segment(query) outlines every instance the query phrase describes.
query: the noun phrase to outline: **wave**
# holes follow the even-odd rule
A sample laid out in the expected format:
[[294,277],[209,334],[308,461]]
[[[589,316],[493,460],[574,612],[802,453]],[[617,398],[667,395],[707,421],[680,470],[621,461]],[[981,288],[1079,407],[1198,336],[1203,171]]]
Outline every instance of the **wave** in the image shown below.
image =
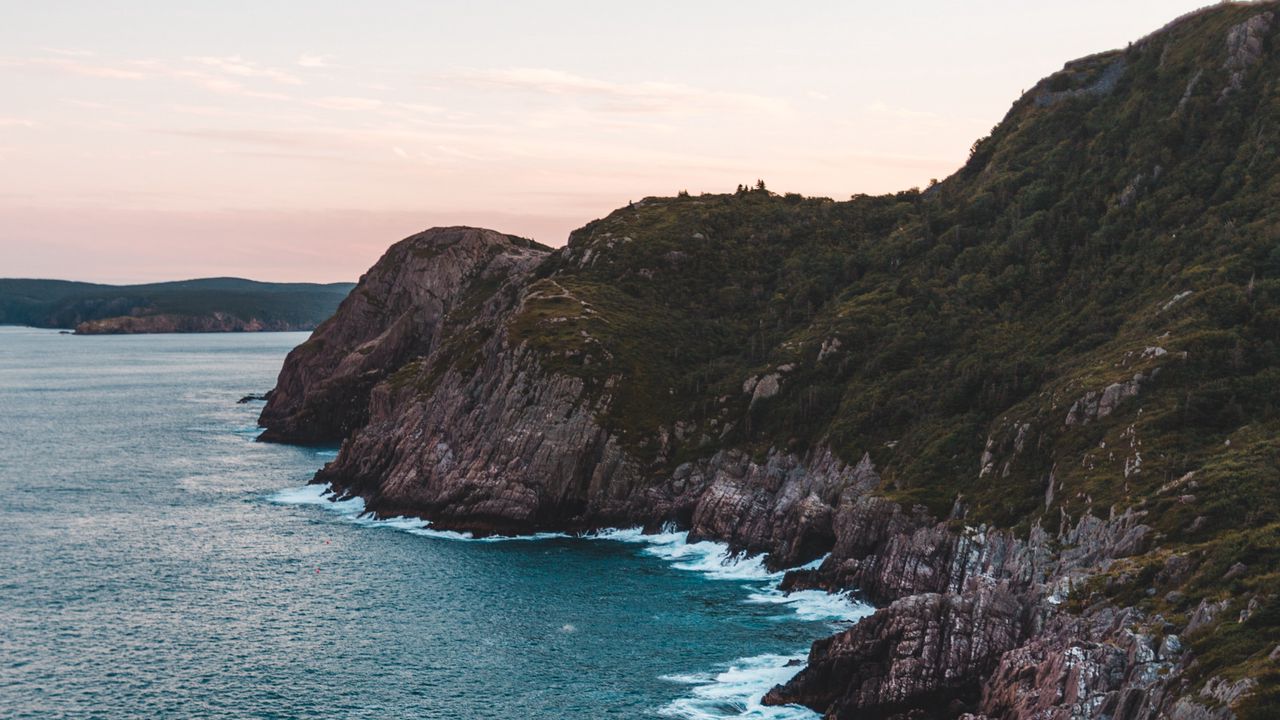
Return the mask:
[[718,720],[724,718],[740,718],[750,720],[816,720],[820,716],[807,708],[792,705],[776,707],[763,706],[760,701],[770,689],[792,678],[800,668],[804,660],[804,655],[792,656],[768,654],[738,660],[715,672],[699,674],[662,676],[663,680],[693,686],[689,697],[679,698],[657,711],[663,716],[693,720]]
[[[809,590],[785,593],[775,588],[787,571],[769,571],[764,564],[763,555],[750,556],[732,552],[727,544],[713,541],[688,542],[688,532],[669,529],[656,533],[645,533],[641,528],[609,529],[578,536],[561,533],[542,533],[513,536],[475,536],[471,533],[434,529],[425,519],[406,517],[379,518],[367,513],[364,500],[359,497],[339,500],[327,485],[308,485],[275,492],[267,499],[278,504],[317,506],[336,514],[346,521],[364,527],[393,529],[420,536],[447,540],[477,542],[503,542],[574,538],[643,545],[642,554],[664,559],[677,569],[694,572],[715,580],[749,581],[752,592],[744,602],[787,606],[799,620],[850,623],[863,618],[873,610],[870,606],[856,601],[846,594]],[[797,569],[815,569],[825,560],[824,556]]]
[[843,623],[854,623],[874,613],[874,608],[851,597],[846,593],[828,593],[822,590],[805,590],[786,593],[771,587],[761,591],[751,593],[746,600],[747,603],[781,605],[790,608],[798,619],[805,621]]
[[402,516],[381,518],[366,513],[365,501],[358,496],[343,500],[337,498],[327,485],[308,485],[302,487],[283,490],[270,495],[268,499],[276,504],[318,506],[336,514],[346,521],[363,527],[393,529],[424,537],[458,541],[483,542],[530,541],[571,537],[562,533],[543,533],[515,536],[494,536],[476,537],[471,533],[434,529],[427,520]]
[[688,532],[665,531],[660,533],[645,534],[640,528],[605,530],[584,537],[594,539],[647,545],[641,553],[665,559],[678,569],[699,572],[712,579],[765,581],[781,579],[786,571],[772,572],[764,566],[763,555],[747,556],[731,552],[727,544],[709,541],[688,542]]
[[[836,627],[855,622],[871,614],[874,608],[845,594],[811,590],[784,593],[776,587],[786,571],[770,571],[765,567],[762,555],[749,556],[731,552],[727,544],[710,541],[688,542],[688,532],[671,530],[648,534],[639,528],[604,530],[576,537],[556,532],[522,536],[494,536],[478,538],[469,533],[433,529],[426,520],[405,517],[377,518],[365,513],[365,502],[359,497],[338,501],[327,486],[311,485],[277,492],[269,500],[282,504],[319,506],[356,525],[393,529],[431,538],[475,542],[496,542],[578,537],[583,540],[627,543],[642,546],[639,553],[665,560],[675,568],[700,574],[709,579],[741,581],[749,592],[743,603],[778,605],[791,611],[776,618],[780,621],[822,622]],[[820,716],[800,706],[766,707],[759,702],[772,687],[790,680],[804,665],[805,654],[790,656],[768,654],[739,659],[712,672],[684,675],[667,675],[660,679],[691,686],[689,694],[660,708],[659,715],[690,720],[714,720],[725,718],[752,720],[814,720]],[[825,556],[799,568],[815,569],[825,560]],[[571,633],[577,629],[566,624],[561,632]]]

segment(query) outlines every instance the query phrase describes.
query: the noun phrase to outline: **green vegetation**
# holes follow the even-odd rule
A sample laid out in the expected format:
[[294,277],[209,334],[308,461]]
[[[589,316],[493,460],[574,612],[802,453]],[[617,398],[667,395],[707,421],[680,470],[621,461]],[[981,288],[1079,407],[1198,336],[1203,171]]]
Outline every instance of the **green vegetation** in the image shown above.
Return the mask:
[[72,328],[82,322],[128,315],[161,315],[202,316],[221,313],[244,320],[257,319],[268,324],[283,324],[300,328],[314,327],[329,317],[354,286],[349,283],[318,284],[302,283],[265,283],[233,278],[211,278],[142,285],[118,286],[52,280],[0,279],[0,324],[19,324],[39,327]]
[[[539,354],[546,369],[582,377],[591,393],[612,395],[604,423],[658,474],[724,447],[804,449],[827,444],[848,462],[869,451],[893,498],[945,517],[959,496],[970,510],[966,522],[1021,528],[1129,508],[1145,511],[1156,533],[1153,549],[1097,583],[1103,594],[1183,621],[1201,600],[1230,599],[1216,628],[1190,638],[1202,681],[1213,675],[1258,677],[1263,683],[1254,705],[1276,695],[1280,575],[1280,204],[1280,53],[1266,52],[1234,92],[1225,66],[1227,31],[1272,5],[1220,5],[1130,48],[1073,63],[1019,100],[956,175],[926,190],[835,202],[741,186],[734,194],[648,199],[583,227],[543,268],[507,330]],[[1189,557],[1194,571],[1181,580],[1159,580],[1161,564],[1174,553]],[[753,390],[763,377],[778,381],[777,394]],[[1242,624],[1235,620],[1251,601],[1264,606]]]

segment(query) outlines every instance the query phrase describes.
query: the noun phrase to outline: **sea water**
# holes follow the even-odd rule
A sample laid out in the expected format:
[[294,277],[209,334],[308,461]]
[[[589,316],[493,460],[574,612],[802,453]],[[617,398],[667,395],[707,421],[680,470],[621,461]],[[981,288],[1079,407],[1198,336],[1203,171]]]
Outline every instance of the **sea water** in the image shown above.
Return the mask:
[[367,517],[359,500],[334,503],[308,481],[334,450],[255,443],[258,403],[238,404],[240,396],[270,388],[286,352],[306,337],[295,333],[81,337],[24,328],[0,328],[0,714],[7,718],[514,718],[555,720],[605,718],[813,718],[807,709],[760,707],[760,695],[796,673],[811,641],[845,626],[868,611],[844,597],[811,592],[784,595],[758,559],[731,558],[717,543],[688,543],[685,534],[619,529],[584,538],[547,535],[515,540],[475,540],[464,534],[437,531],[418,519]]

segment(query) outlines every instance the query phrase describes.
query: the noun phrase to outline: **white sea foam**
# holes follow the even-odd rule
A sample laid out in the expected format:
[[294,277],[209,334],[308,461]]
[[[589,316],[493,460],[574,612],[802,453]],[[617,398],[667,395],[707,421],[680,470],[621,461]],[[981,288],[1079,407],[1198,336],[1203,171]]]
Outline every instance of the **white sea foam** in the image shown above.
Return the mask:
[[270,501],[281,504],[319,506],[336,514],[350,523],[364,527],[392,529],[423,537],[460,541],[483,542],[529,541],[569,537],[560,533],[544,533],[516,536],[495,536],[475,537],[472,533],[435,529],[426,520],[401,516],[386,518],[379,518],[367,513],[364,500],[358,497],[337,501],[328,486],[318,485],[308,485],[302,487],[282,490],[268,497]]
[[745,602],[759,604],[774,604],[787,607],[794,612],[795,616],[804,621],[855,622],[871,614],[875,610],[871,606],[856,601],[842,593],[830,593],[820,590],[794,591],[788,594],[774,588],[768,588],[750,594]]
[[[677,569],[699,573],[708,578],[722,580],[749,581],[752,592],[745,601],[751,603],[770,603],[789,607],[800,620],[853,622],[871,613],[870,606],[852,601],[847,595],[808,590],[784,594],[773,585],[784,576],[785,571],[771,572],[764,565],[762,555],[748,556],[731,552],[727,544],[710,541],[688,542],[688,532],[669,530],[648,534],[639,528],[604,530],[584,536],[584,539],[609,541],[643,545],[641,553],[665,560]],[[393,529],[419,536],[459,541],[485,542],[530,541],[571,537],[561,533],[541,533],[528,535],[475,537],[471,533],[435,529],[424,519],[405,517],[378,518],[366,513],[363,499],[356,497],[338,501],[326,485],[308,485],[280,491],[269,497],[271,501],[282,504],[318,506],[336,514],[347,521],[360,526]],[[798,569],[815,569],[825,561],[823,556]]]
[[[711,579],[745,581],[750,593],[743,602],[778,605],[793,611],[780,619],[837,623],[855,622],[871,613],[874,609],[845,595],[813,590],[784,593],[775,587],[785,572],[771,572],[763,565],[763,556],[745,556],[731,552],[727,544],[708,541],[688,542],[688,533],[671,530],[648,534],[639,528],[605,530],[587,535],[583,539],[627,543],[644,546],[639,552],[665,560],[678,569],[695,572]],[[818,715],[800,706],[766,707],[759,702],[774,685],[786,682],[800,670],[804,655],[788,656],[769,654],[741,659],[712,672],[668,675],[661,679],[690,686],[689,696],[674,701],[660,709],[660,715],[691,720],[739,718],[746,720],[814,720]],[[402,517],[378,519],[366,513],[363,499],[335,500],[326,486],[310,485],[276,492],[270,499],[281,504],[320,506],[357,525],[393,529],[431,538],[480,542],[566,538],[565,534],[547,533],[526,536],[474,538],[470,533],[435,530],[425,520]],[[817,569],[826,557],[804,565],[799,569]],[[576,628],[568,623],[560,631],[571,634]]]
[[659,710],[660,715],[691,720],[718,720],[722,718],[739,718],[751,720],[809,720],[820,717],[806,708],[795,706],[766,707],[760,701],[771,688],[792,678],[802,667],[796,663],[803,660],[803,656],[790,657],[768,654],[738,660],[715,672],[663,676],[663,680],[693,686],[689,696],[675,700]]
[[688,542],[688,533],[669,531],[647,534],[638,528],[600,531],[586,537],[597,539],[648,545],[642,552],[669,561],[677,569],[699,572],[713,579],[762,581],[780,579],[785,572],[770,572],[764,565],[762,555],[748,556],[732,553],[727,544],[709,541]]

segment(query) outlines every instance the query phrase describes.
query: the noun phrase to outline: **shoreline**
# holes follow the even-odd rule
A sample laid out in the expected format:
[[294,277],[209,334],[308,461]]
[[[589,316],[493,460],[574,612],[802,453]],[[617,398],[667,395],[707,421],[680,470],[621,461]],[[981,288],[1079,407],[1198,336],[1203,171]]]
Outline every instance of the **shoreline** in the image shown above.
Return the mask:
[[[780,621],[826,623],[825,633],[813,636],[813,641],[847,629],[874,614],[876,608],[856,598],[852,591],[831,592],[817,589],[782,590],[782,582],[790,571],[816,570],[827,556],[794,568],[770,570],[764,565],[764,555],[733,552],[727,543],[708,540],[689,540],[689,532],[671,527],[652,534],[640,528],[613,528],[581,533],[547,532],[518,535],[482,535],[434,528],[428,520],[403,516],[382,517],[368,510],[360,496],[342,499],[328,485],[312,484],[271,492],[263,499],[275,505],[319,508],[348,524],[363,528],[392,530],[435,540],[485,544],[558,541],[581,542],[609,542],[639,547],[637,555],[657,558],[673,569],[698,575],[711,582],[739,582],[745,594],[740,603],[781,607],[789,611]],[[671,673],[657,679],[689,686],[689,697],[680,697],[656,711],[661,715],[686,718],[747,716],[794,720],[817,718],[818,714],[799,704],[765,706],[762,701],[773,687],[787,683],[807,666],[808,647],[791,654],[764,653],[723,662],[707,670],[690,673]],[[714,716],[726,707],[738,707],[740,712]]]

